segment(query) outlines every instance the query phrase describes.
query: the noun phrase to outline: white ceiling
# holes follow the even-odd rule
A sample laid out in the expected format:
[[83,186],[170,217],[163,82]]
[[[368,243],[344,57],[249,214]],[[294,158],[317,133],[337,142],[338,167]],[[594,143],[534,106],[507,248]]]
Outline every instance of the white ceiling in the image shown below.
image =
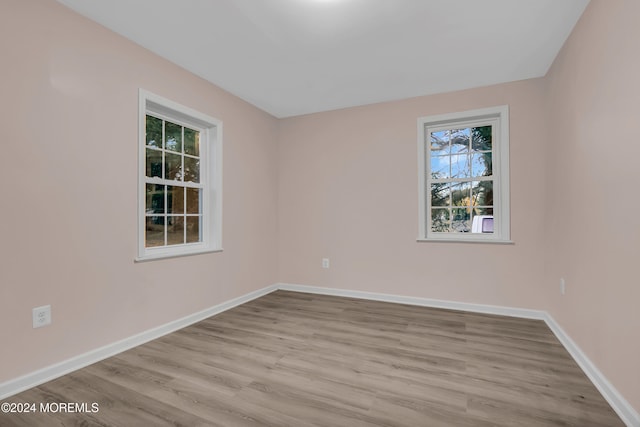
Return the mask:
[[544,76],[586,6],[589,0],[57,0],[76,11],[219,86],[277,117],[284,117]]

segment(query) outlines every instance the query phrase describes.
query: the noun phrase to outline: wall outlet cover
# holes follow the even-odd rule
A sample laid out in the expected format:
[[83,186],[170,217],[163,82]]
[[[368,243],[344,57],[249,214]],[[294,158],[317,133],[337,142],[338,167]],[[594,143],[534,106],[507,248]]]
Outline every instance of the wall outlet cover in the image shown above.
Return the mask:
[[33,328],[37,328],[45,326],[51,324],[51,306],[49,305],[33,308],[32,313]]

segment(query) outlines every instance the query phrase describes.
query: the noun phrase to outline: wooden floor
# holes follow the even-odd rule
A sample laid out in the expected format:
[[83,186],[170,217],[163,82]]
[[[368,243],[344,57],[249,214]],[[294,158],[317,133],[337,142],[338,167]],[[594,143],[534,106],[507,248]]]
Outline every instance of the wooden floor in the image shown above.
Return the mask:
[[[538,321],[336,297],[278,291],[184,329],[12,397],[4,402],[46,403],[53,402],[87,403],[88,413],[58,413],[0,414],[0,426],[57,426],[61,425],[106,426],[341,426],[527,426],[624,426],[542,320]],[[99,411],[92,414],[92,402],[99,404]]]

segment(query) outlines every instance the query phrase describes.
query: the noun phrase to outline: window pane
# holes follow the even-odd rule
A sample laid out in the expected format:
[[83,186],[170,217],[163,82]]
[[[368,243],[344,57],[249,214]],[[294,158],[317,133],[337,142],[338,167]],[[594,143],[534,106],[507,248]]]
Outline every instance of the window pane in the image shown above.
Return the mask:
[[198,183],[200,178],[199,173],[200,163],[199,159],[187,157],[185,155],[184,160],[184,182],[193,182]]
[[184,216],[167,216],[167,245],[184,244]]
[[476,127],[472,129],[472,147],[473,151],[492,151],[492,126],[483,126],[481,127]]
[[452,231],[457,232],[471,232],[471,210],[467,208],[453,208],[451,211],[451,218],[452,222],[451,227]]
[[196,188],[187,188],[186,191],[187,195],[186,212],[188,214],[200,214],[201,212],[200,200],[201,194],[201,190]]
[[162,148],[162,120],[148,115],[146,117],[146,145],[152,147],[158,148]]
[[162,177],[162,151],[146,148],[146,177]]
[[431,212],[431,230],[434,232],[450,232],[450,211],[445,208],[433,208]]
[[492,176],[492,153],[488,153],[476,153],[472,154],[472,177],[487,176]]
[[451,156],[451,177],[456,178],[466,178],[471,176],[470,166],[469,161],[469,156],[466,154],[462,154],[460,155],[455,155]]
[[473,191],[472,198],[474,206],[493,206],[493,181],[481,181],[479,182],[473,182]]
[[182,169],[181,162],[182,156],[177,154],[165,153],[165,179],[177,180],[181,180],[182,176]]
[[449,178],[450,176],[450,166],[451,156],[431,156],[431,177],[436,179]]
[[172,214],[184,214],[184,187],[172,186],[167,186],[167,213]]
[[190,155],[199,156],[200,132],[184,127],[184,152]]
[[190,216],[186,218],[186,239],[187,243],[193,243],[201,241],[200,230],[201,216]]
[[474,218],[478,216],[489,216],[493,219],[493,206],[487,206],[489,207],[478,208],[474,208],[473,211],[473,216]]
[[431,152],[432,156],[444,155],[449,154],[449,131],[441,131],[437,132],[432,132],[430,136]]
[[480,208],[474,208],[473,211],[473,215],[476,216],[481,215],[492,216],[493,218],[494,211],[493,207],[484,207]]
[[469,143],[471,132],[470,127],[465,129],[457,129],[451,130],[451,135],[450,139],[451,145],[451,154],[461,153],[465,153],[469,151]]
[[182,126],[166,121],[165,124],[165,149],[178,152],[182,152]]
[[451,188],[452,206],[470,206],[471,198],[471,182],[464,182],[464,183],[451,184]]
[[446,206],[450,205],[451,201],[451,191],[449,183],[432,183],[431,186],[431,206],[434,207],[442,206]]
[[145,231],[145,247],[149,247],[164,246],[164,224],[165,216],[151,216],[146,218]]
[[145,208],[146,214],[151,214],[155,213],[160,214],[164,214],[164,199],[165,201],[164,192],[164,185],[148,184],[146,186],[146,201]]

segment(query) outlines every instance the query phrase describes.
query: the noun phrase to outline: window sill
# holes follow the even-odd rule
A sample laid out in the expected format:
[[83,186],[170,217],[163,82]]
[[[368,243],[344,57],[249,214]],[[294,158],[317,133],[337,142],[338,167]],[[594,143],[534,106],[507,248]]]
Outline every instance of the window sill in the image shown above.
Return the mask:
[[222,248],[217,249],[205,249],[193,251],[178,253],[161,253],[148,255],[141,257],[135,257],[134,262],[138,263],[171,258],[186,257],[186,256],[223,252]]
[[511,245],[515,245],[515,242],[511,240],[485,239],[466,239],[462,238],[458,239],[427,238],[418,238],[417,241],[419,243],[427,243],[431,242],[446,243],[464,243],[487,244],[494,244]]

